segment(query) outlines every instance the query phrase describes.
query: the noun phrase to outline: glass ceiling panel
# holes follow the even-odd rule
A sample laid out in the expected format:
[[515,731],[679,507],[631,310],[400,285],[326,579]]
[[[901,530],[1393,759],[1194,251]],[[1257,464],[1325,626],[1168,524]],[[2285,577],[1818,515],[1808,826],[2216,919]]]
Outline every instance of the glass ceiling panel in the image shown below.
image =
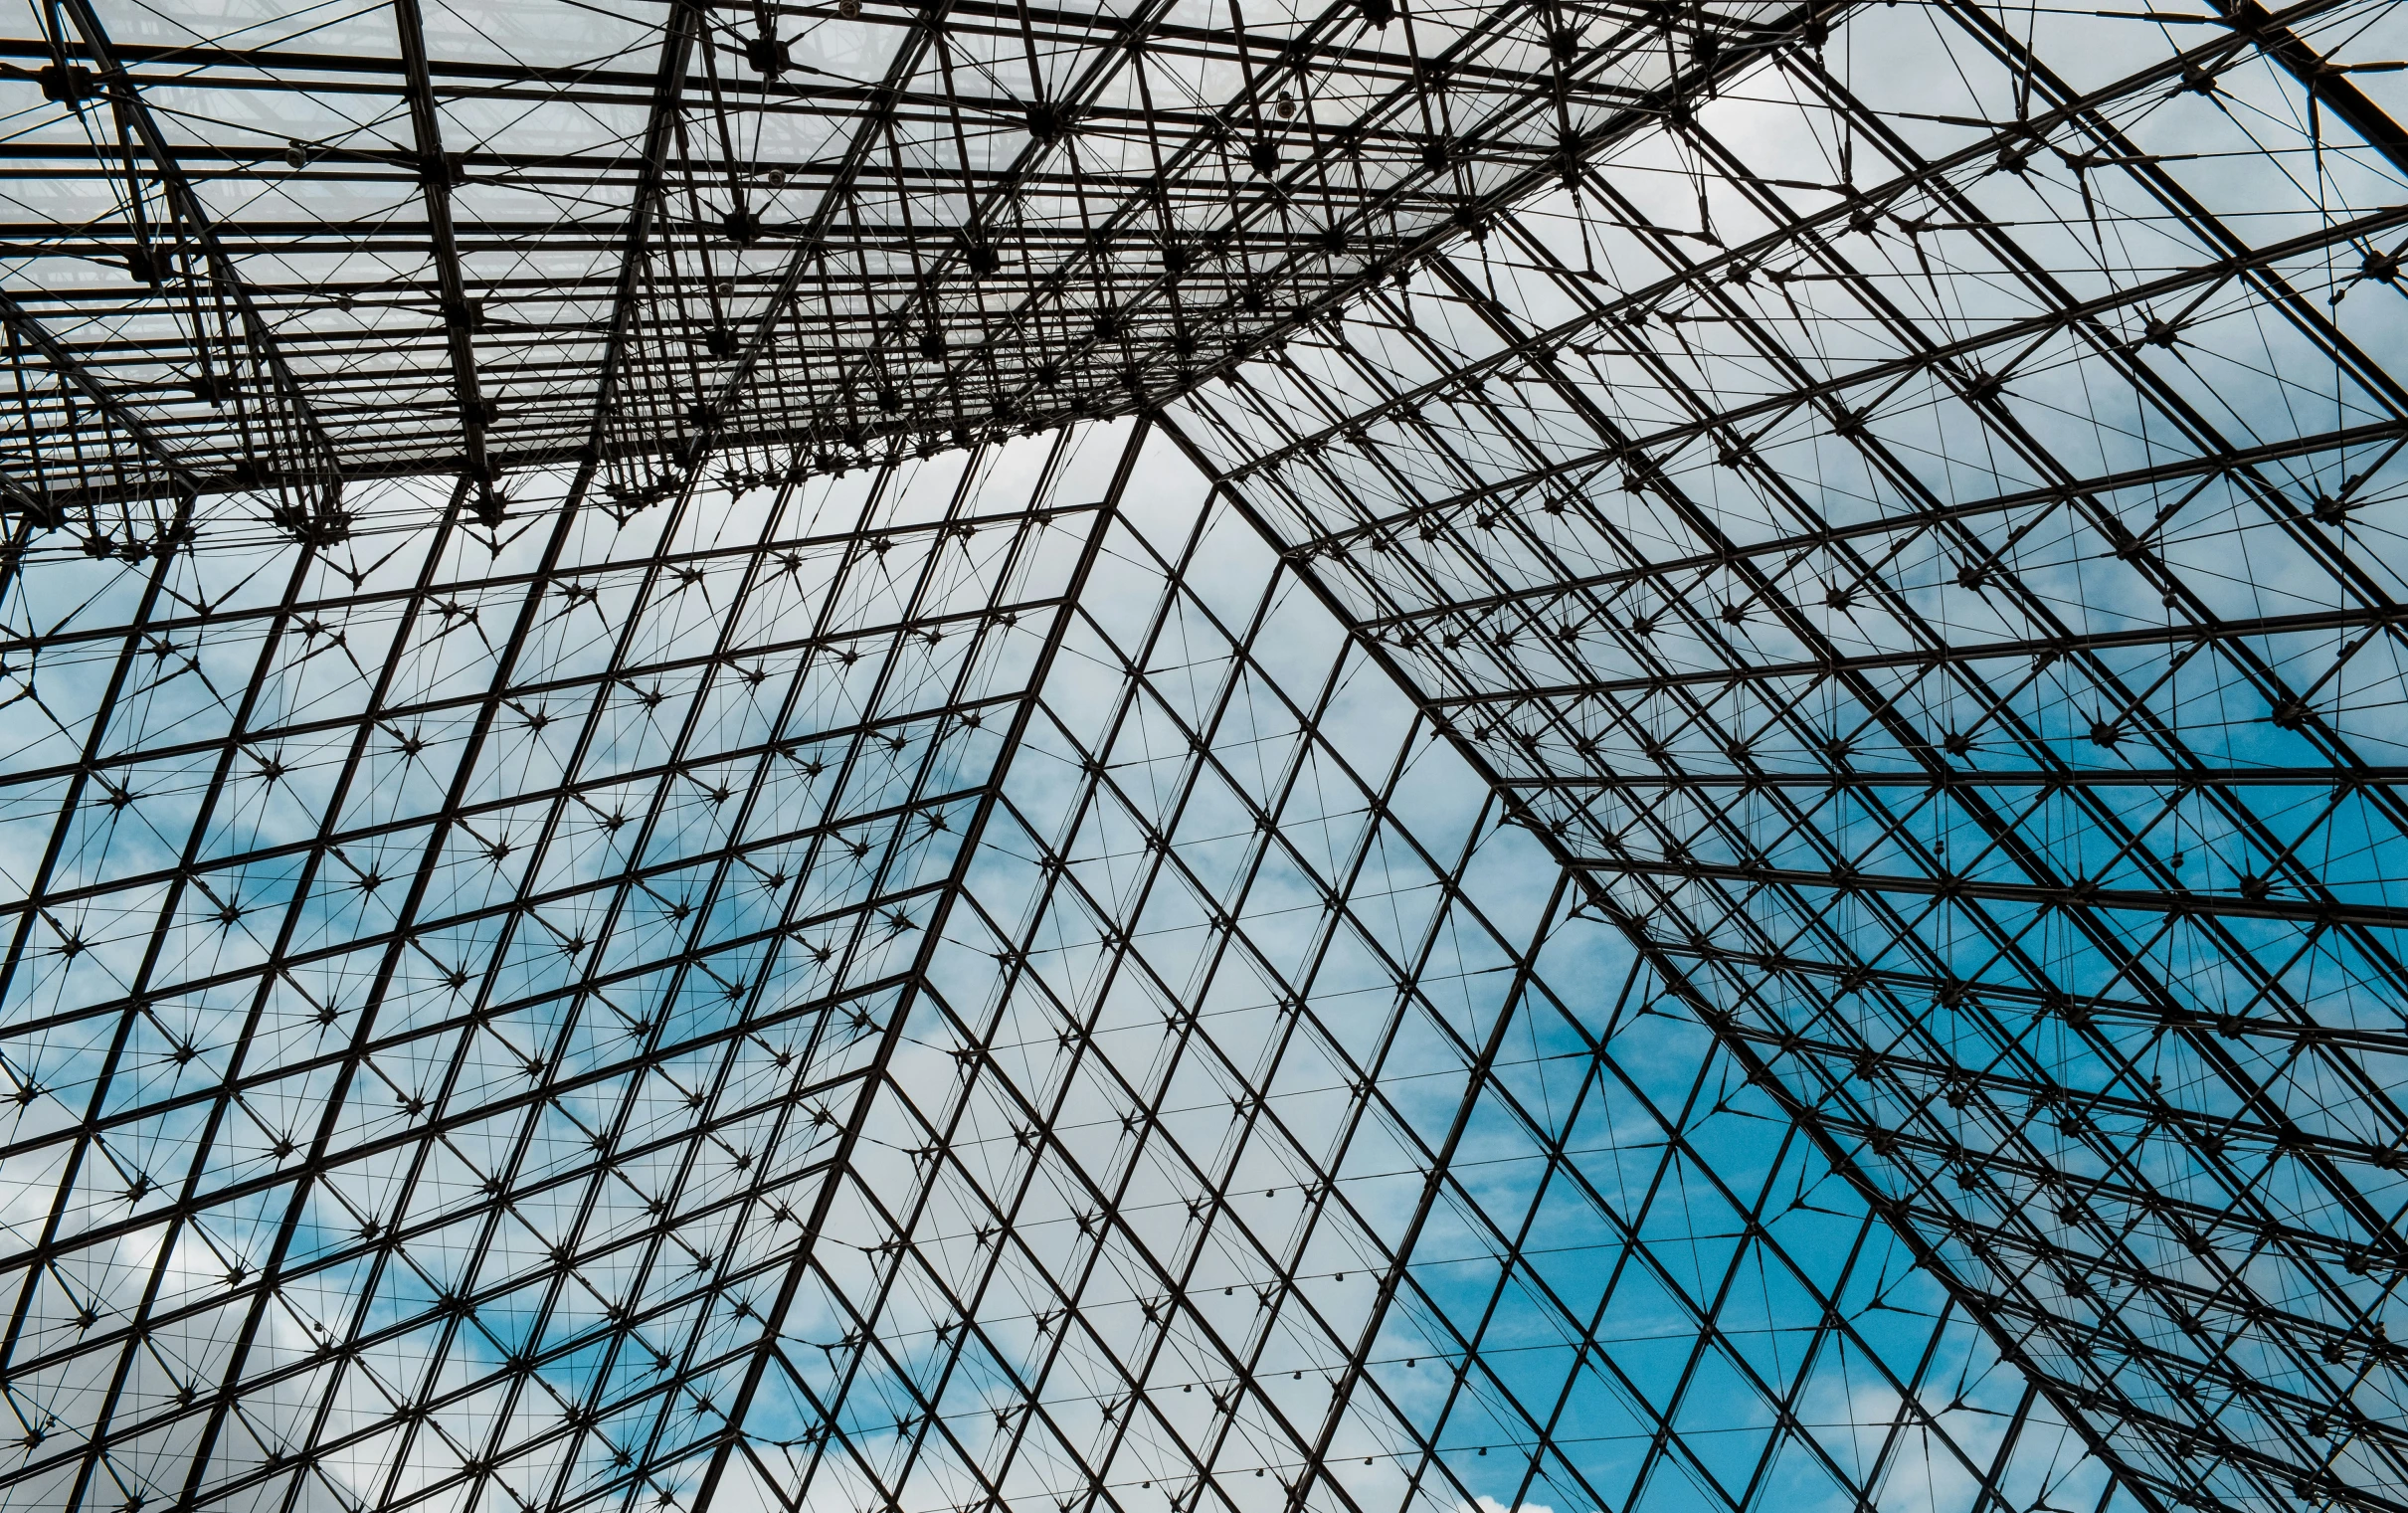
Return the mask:
[[691,1408],[760,1349],[752,1293],[788,1271],[889,1043],[880,1029],[898,1012],[1096,532],[1097,487],[1071,446],[652,513],[622,529],[600,511],[546,509],[507,537],[479,539],[465,513],[326,553],[215,540],[139,567],[84,557],[31,568],[13,584],[7,1032],[8,1400],[19,1426],[10,1505],[389,1506],[505,1462],[582,1501],[719,1426]]
[[322,553],[229,537],[142,567],[72,557],[17,580],[19,745],[10,758],[12,933],[8,1179],[10,1507],[390,1507],[1222,1506],[1982,1507],[2002,1489],[2112,1500],[2114,1483],[1859,1197],[1647,970],[1324,610],[1161,437],[1118,428],[740,501],[710,492],[627,526],[557,507],[488,538],[469,515]]
[[2390,74],[2403,39],[2394,7],[2212,23],[2156,17],[2177,53],[2135,42],[2130,18],[1937,10],[1861,14],[1819,61],[1795,55],[1462,246],[1181,410],[1181,431],[1498,789],[1801,1124],[1829,1143],[2009,1356],[2164,1506],[2395,1505],[2407,1484],[2394,1323],[2407,1127],[2400,1114],[2400,613],[2395,540],[2401,484],[2398,128],[2348,78]]

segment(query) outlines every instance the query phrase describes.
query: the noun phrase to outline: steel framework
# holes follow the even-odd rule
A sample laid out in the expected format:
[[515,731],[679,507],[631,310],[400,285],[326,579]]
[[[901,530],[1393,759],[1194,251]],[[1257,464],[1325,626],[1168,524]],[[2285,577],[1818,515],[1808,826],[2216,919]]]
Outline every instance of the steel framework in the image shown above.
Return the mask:
[[164,7],[49,0],[0,56],[14,107],[0,312],[17,412],[0,439],[0,1504],[34,1510],[776,1509],[786,1513],[1635,1513],[1641,1509],[2408,1509],[2408,1241],[2406,596],[2396,547],[2408,474],[2408,138],[2394,116],[2408,14],[2382,0],[2122,11],[1973,2],[1135,4],[1124,13],[955,1]]

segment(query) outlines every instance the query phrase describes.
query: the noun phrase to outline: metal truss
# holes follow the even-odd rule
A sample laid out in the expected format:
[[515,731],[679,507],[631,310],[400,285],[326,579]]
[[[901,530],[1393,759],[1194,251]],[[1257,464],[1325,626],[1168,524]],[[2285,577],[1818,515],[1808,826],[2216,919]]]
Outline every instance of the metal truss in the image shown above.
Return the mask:
[[2402,18],[2387,5],[2090,15],[1945,5],[1856,15],[1821,54],[1794,51],[1374,299],[1182,410],[1182,435],[1360,635],[1697,1013],[2134,1492],[2157,1507],[2401,1507],[2408,1497],[2397,1302],[2408,1126],[2401,1113],[2401,599],[2394,542],[2408,421],[2398,369],[2401,129],[2354,78],[2399,69]]
[[2408,1508],[2408,1280],[2402,586],[2408,13],[2382,0],[2139,10],[1661,0],[1055,10],[979,2],[157,8],[53,0],[0,53],[16,105],[0,313],[15,408],[0,455],[0,1506],[49,1510],[727,1509],[748,1513],[1556,1513]]
[[[556,5],[434,6],[403,0],[371,26],[241,4],[208,19],[114,6],[111,41],[97,0],[61,0],[39,38],[17,43],[14,172],[44,183],[46,215],[15,219],[0,286],[60,338],[12,351],[33,428],[76,436],[72,456],[26,460],[27,486],[52,514],[121,497],[147,470],[189,473],[209,491],[286,485],[317,490],[294,529],[336,531],[335,479],[464,471],[488,517],[506,510],[505,471],[575,461],[622,512],[668,500],[711,455],[732,477],[761,479],[1138,408],[1215,371],[1616,138],[1811,20],[1812,9],[1748,4],[1716,18],[1733,45],[1695,56],[1669,49],[1647,6],[1413,9],[1368,0],[1314,12],[1145,4],[1124,15],[978,3],[667,4],[663,14],[566,20]],[[141,417],[141,431],[93,421],[91,391]]]

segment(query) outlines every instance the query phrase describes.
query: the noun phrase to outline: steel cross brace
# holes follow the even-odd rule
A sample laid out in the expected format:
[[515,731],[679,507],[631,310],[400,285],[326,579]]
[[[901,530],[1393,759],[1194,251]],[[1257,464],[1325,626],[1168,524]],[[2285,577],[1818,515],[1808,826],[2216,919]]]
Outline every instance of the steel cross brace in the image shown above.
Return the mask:
[[283,433],[282,441],[299,453],[297,473],[272,471],[260,484],[298,490],[298,501],[278,511],[279,521],[307,540],[335,539],[348,531],[341,513],[342,472],[333,444],[211,220],[177,153],[141,95],[90,0],[54,0],[72,22],[112,95],[144,146],[177,214],[202,252],[223,294],[234,304],[246,341],[271,381],[277,405],[261,412]]
[[[201,484],[184,463],[142,420],[127,409],[121,398],[99,380],[76,354],[6,290],[0,288],[0,319],[20,340],[40,354],[61,378],[94,405],[112,427],[133,440],[145,458],[168,474],[180,491],[190,494],[199,492]],[[11,478],[6,485],[19,499],[20,506],[40,524],[52,528],[64,523],[64,510],[47,490],[29,491],[21,480]]]

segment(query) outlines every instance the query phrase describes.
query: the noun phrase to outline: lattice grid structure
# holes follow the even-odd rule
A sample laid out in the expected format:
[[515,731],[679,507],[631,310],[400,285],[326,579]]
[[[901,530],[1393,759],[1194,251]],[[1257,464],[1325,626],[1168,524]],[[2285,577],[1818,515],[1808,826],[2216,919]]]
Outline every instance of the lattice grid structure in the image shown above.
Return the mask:
[[2188,9],[1368,0],[1259,12],[1212,0],[1106,11],[976,4],[169,6],[51,0],[6,44],[14,196],[0,291],[16,410],[0,453],[0,856],[9,944],[0,960],[0,1501],[27,1509],[706,1509],[921,1512],[2408,1509],[2406,1116],[2401,457],[2408,15],[2383,0]]

